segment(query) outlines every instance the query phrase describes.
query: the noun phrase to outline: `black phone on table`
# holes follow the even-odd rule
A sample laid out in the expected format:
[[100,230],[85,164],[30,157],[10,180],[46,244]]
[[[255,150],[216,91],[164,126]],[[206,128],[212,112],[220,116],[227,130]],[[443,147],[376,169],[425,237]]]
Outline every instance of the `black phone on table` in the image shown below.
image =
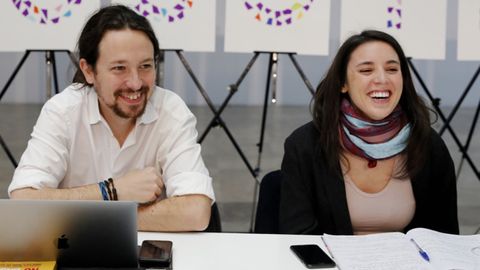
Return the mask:
[[311,269],[318,268],[331,268],[336,266],[335,262],[316,244],[310,244],[306,245],[293,245],[289,247],[297,257],[303,262],[306,267]]
[[158,268],[171,269],[172,261],[172,241],[152,240],[146,240],[142,242],[140,250],[139,259],[139,263],[140,267],[151,268]]

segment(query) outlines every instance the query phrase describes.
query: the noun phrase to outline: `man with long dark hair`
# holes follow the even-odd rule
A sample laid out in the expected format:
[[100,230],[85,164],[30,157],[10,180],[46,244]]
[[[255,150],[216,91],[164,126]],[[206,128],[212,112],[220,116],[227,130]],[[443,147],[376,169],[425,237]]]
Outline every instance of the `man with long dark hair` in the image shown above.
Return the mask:
[[146,19],[125,6],[110,6],[100,9],[87,22],[78,40],[79,68],[72,84],[45,104],[9,188],[10,198],[100,200],[128,200],[139,202],[138,226],[140,230],[163,231],[187,231],[202,230],[207,227],[210,216],[210,206],[214,199],[212,181],[200,155],[200,145],[196,142],[197,132],[195,128],[196,120],[183,101],[173,92],[154,86],[159,54],[159,45],[151,26]]

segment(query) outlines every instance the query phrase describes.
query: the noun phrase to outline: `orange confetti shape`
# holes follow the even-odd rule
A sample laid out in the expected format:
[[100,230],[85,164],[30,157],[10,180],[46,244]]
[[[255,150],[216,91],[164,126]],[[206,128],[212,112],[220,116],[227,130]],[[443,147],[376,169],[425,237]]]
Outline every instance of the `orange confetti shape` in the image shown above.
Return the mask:
[[193,3],[193,1],[187,1],[188,4],[190,8],[192,7]]
[[261,17],[259,13],[254,17],[259,21],[261,21]]
[[39,12],[39,10],[37,6],[34,6],[34,13],[38,14]]

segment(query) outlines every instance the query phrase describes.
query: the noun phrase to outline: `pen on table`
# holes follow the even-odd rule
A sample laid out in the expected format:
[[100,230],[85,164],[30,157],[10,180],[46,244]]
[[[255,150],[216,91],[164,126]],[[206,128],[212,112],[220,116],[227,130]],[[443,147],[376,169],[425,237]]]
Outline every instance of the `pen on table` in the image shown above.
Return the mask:
[[416,247],[418,251],[422,258],[428,262],[430,261],[430,259],[427,253],[418,245],[414,239],[410,239],[410,240]]
[[321,236],[321,239],[327,250],[331,258],[335,261],[335,259],[332,252],[331,251],[325,240],[323,236]]

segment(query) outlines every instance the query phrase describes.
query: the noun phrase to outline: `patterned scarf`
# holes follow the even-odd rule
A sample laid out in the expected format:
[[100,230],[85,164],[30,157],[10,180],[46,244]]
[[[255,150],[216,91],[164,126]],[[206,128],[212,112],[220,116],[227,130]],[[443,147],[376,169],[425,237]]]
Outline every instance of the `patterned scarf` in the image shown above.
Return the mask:
[[411,126],[399,104],[391,114],[382,120],[371,120],[364,117],[353,107],[347,99],[343,99],[341,105],[341,110],[342,114],[340,120],[341,121],[340,134],[343,145],[348,151],[355,155],[365,158],[369,161],[368,168],[376,167],[377,161],[391,157],[401,152],[405,149],[410,134]]

